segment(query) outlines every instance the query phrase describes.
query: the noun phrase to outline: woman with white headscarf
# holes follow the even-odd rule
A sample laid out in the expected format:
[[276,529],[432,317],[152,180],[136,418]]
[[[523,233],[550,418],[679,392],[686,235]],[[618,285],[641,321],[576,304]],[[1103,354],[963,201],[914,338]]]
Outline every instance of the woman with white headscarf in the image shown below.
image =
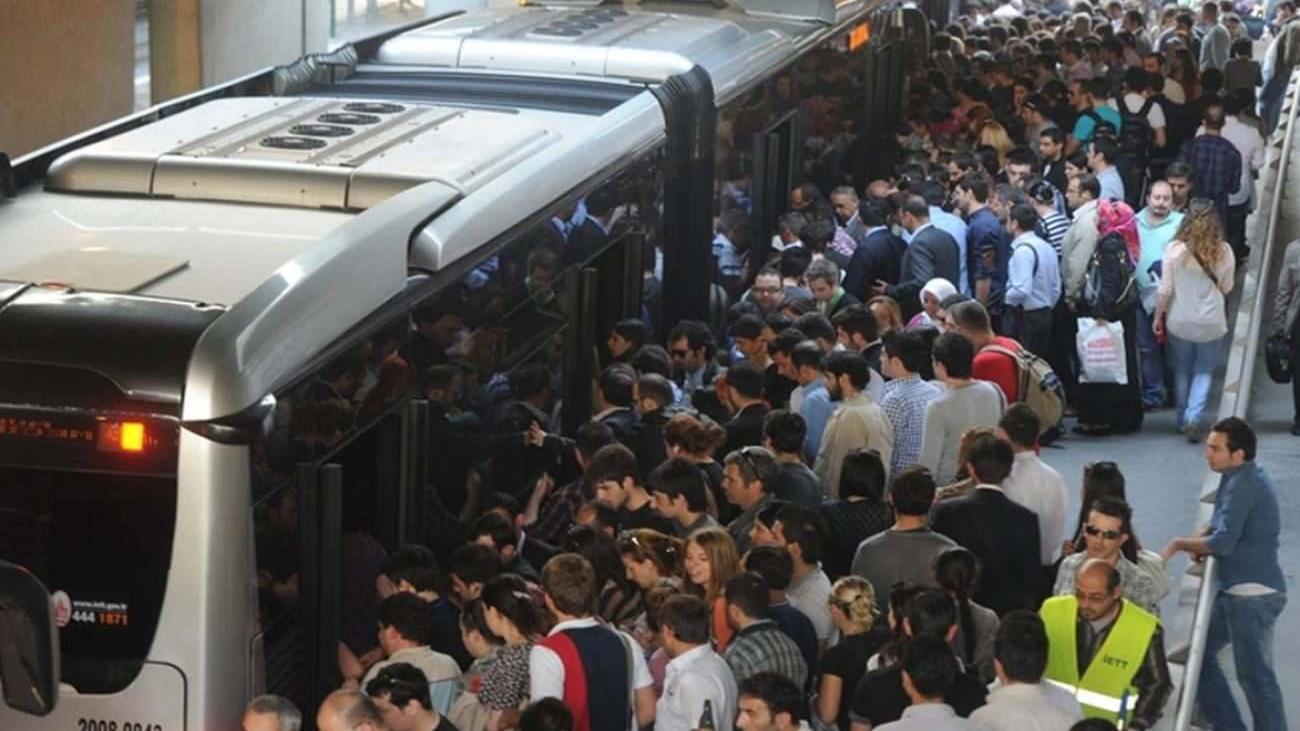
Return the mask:
[[935,278],[928,281],[922,289],[919,295],[922,307],[922,311],[912,318],[907,324],[907,328],[924,327],[932,327],[943,331],[943,322],[940,316],[941,303],[950,296],[957,293],[957,289],[949,280],[942,278]]

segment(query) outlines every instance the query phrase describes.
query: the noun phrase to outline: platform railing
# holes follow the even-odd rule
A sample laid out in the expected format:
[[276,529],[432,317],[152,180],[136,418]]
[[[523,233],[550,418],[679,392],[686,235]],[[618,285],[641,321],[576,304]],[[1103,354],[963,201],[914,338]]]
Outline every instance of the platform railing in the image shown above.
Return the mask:
[[[1286,182],[1297,126],[1297,89],[1300,85],[1300,67],[1292,72],[1279,125],[1270,140],[1268,160],[1256,187],[1267,207],[1252,223],[1249,240],[1256,244],[1246,272],[1236,314],[1218,414],[1219,418],[1248,418],[1257,356],[1267,317],[1268,286],[1274,279],[1273,267],[1279,247],[1285,247],[1293,234],[1283,230],[1283,213],[1286,200]],[[1186,655],[1183,678],[1177,703],[1174,724],[1175,731],[1189,731],[1194,718],[1200,673],[1204,662],[1208,631],[1216,594],[1216,560],[1210,555],[1204,560],[1187,643],[1170,654],[1170,660]],[[1201,508],[1196,527],[1198,531],[1209,518],[1220,477],[1211,471],[1206,475],[1201,496]]]

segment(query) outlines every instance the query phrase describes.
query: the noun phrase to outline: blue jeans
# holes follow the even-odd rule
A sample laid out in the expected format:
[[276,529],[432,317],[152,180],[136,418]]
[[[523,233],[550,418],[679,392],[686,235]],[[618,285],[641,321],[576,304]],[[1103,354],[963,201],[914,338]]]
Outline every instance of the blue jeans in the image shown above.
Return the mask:
[[1216,731],[1246,731],[1248,727],[1243,720],[1217,656],[1226,645],[1231,644],[1237,675],[1250,709],[1255,731],[1282,731],[1287,728],[1282,694],[1274,672],[1272,647],[1275,622],[1286,604],[1286,595],[1280,592],[1266,595],[1249,597],[1236,596],[1222,592],[1217,594],[1211,616],[1197,699],[1201,709]]
[[1207,404],[1213,380],[1214,371],[1217,365],[1223,338],[1201,343],[1181,339],[1171,334],[1169,338],[1169,354],[1173,364],[1177,424],[1180,429],[1189,424],[1198,424]]
[[1139,357],[1142,382],[1141,387],[1142,404],[1147,407],[1161,407],[1165,404],[1166,394],[1164,380],[1165,359],[1163,346],[1157,343],[1152,328],[1153,316],[1145,311],[1143,307],[1138,307],[1137,311],[1135,336]]

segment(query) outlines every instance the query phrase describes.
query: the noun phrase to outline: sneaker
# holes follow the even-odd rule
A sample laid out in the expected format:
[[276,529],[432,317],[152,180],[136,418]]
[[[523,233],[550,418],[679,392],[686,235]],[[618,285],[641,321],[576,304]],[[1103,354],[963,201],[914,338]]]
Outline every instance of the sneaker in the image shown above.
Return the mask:
[[1199,443],[1201,440],[1200,430],[1198,425],[1194,423],[1189,423],[1182,428],[1182,432],[1187,439],[1189,443]]

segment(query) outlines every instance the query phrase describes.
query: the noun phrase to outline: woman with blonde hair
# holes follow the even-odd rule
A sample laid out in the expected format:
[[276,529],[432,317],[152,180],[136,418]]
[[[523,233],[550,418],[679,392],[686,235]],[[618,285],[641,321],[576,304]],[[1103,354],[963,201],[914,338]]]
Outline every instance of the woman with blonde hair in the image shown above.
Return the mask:
[[1178,429],[1193,443],[1199,442],[1201,434],[1200,422],[1207,403],[1223,340],[1228,331],[1226,312],[1226,296],[1234,286],[1235,260],[1231,247],[1224,239],[1213,201],[1197,197],[1190,202],[1189,209],[1174,239],[1164,252],[1153,330],[1158,339],[1168,333],[1169,351],[1173,365]]
[[626,571],[627,579],[645,593],[653,588],[663,579],[681,581],[684,547],[681,540],[652,529],[644,528],[624,531],[618,538],[617,548]]
[[979,129],[977,146],[988,146],[994,148],[997,152],[999,167],[1005,167],[1007,154],[1015,147],[1015,143],[1003,125],[995,121],[988,121]]
[[879,335],[882,336],[889,332],[900,331],[904,329],[904,323],[901,308],[896,300],[886,295],[878,295],[867,301],[867,307],[876,319]]
[[671,416],[662,429],[668,457],[681,457],[692,462],[703,474],[709,489],[709,513],[725,524],[738,514],[739,510],[725,500],[722,484],[723,468],[713,457],[726,441],[726,430],[716,422],[701,420],[689,414],[681,413]]
[[829,602],[831,619],[841,635],[841,641],[825,652],[822,661],[822,672],[815,708],[819,720],[828,727],[845,731],[850,728],[849,710],[858,682],[866,672],[868,659],[878,651],[888,639],[888,632],[875,631],[877,608],[872,583],[861,577],[852,575],[841,578],[832,586]]
[[733,631],[727,623],[726,602],[722,592],[726,582],[740,571],[740,556],[735,542],[726,530],[719,528],[705,528],[692,534],[686,544],[684,560],[687,592],[700,597],[709,602],[712,608],[711,629],[716,648],[720,653],[732,639]]

